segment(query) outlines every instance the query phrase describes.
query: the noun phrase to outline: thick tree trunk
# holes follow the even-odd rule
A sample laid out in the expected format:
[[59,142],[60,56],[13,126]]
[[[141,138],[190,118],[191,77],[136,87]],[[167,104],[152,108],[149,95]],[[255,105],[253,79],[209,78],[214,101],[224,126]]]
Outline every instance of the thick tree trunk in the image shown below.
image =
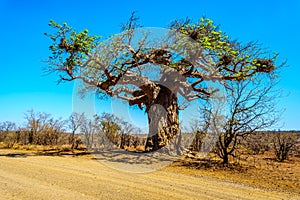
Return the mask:
[[173,139],[180,131],[179,125],[178,114],[178,103],[177,94],[174,94],[171,90],[164,86],[160,85],[160,91],[157,97],[151,105],[147,106],[146,111],[148,115],[149,131],[148,137],[146,142],[145,151],[155,151],[167,145],[169,141]]

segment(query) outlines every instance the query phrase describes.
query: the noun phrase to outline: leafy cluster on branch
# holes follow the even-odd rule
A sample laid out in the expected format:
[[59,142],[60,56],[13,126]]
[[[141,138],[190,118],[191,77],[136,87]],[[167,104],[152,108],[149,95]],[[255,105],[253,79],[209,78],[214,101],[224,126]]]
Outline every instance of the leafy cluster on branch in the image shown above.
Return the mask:
[[[79,70],[78,67],[84,65],[84,60],[88,58],[90,52],[98,46],[98,42],[100,38],[99,36],[89,36],[87,29],[78,33],[65,23],[61,25],[57,23],[50,19],[49,26],[57,29],[57,32],[55,34],[51,34],[45,33],[46,36],[50,37],[53,43],[49,48],[53,54],[49,58],[49,62],[53,66],[55,70],[64,70],[72,78],[73,74]],[[63,63],[63,67],[62,69],[58,63],[59,62]],[[62,76],[60,77],[63,79],[65,78]]]
[[[199,52],[191,55],[195,60],[196,65],[202,66],[203,70],[207,66],[211,66],[211,69],[217,70],[222,76],[218,77],[227,80],[241,80],[246,79],[257,72],[268,72],[274,71],[277,54],[273,52],[272,58],[267,58],[256,43],[251,42],[245,45],[235,40],[231,40],[229,36],[221,31],[218,26],[216,26],[210,18],[200,18],[199,22],[193,23],[190,19],[182,20],[176,20],[172,22],[170,28],[175,30],[180,33],[189,37],[199,44]],[[214,79],[214,77],[210,77],[210,81]],[[201,76],[196,77],[201,79]],[[198,58],[200,53],[200,59]]]

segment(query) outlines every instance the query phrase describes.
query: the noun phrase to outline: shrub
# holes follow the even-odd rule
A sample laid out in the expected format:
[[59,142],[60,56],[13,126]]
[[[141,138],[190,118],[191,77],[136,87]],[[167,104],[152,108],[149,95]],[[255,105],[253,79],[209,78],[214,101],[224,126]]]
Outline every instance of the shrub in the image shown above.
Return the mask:
[[264,154],[264,152],[269,151],[271,148],[271,141],[272,143],[270,136],[271,134],[268,132],[257,132],[248,136],[244,142],[243,141],[243,146],[247,149],[248,153],[255,155],[262,154]]
[[281,162],[287,159],[289,155],[290,152],[295,145],[297,141],[297,136],[294,134],[286,132],[277,132],[279,133],[274,133],[272,138],[274,151],[276,158],[279,162]]

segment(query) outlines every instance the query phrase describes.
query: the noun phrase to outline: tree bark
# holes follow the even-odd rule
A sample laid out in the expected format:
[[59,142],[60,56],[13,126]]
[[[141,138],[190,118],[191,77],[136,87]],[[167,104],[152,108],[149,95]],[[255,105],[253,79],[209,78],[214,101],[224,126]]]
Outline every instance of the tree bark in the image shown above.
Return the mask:
[[223,159],[223,163],[222,161],[223,164],[228,164],[229,160],[228,154],[225,149],[224,154],[224,155],[222,159]]
[[145,151],[149,152],[150,151],[154,151],[158,150],[167,145],[169,141],[173,139],[180,131],[179,125],[178,112],[178,101],[177,94],[172,92],[170,89],[162,85],[159,85],[160,89],[159,93],[154,101],[151,105],[146,105],[146,111],[148,115],[149,132],[146,143]]

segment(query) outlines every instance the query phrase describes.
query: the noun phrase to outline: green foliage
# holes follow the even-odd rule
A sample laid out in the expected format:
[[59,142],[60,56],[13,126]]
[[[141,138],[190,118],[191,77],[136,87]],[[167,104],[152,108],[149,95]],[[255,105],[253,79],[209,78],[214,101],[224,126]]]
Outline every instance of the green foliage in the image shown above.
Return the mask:
[[[80,79],[88,85],[86,90],[97,88],[97,93],[100,97],[107,95],[111,96],[115,95],[127,101],[131,101],[130,105],[146,105],[153,101],[147,101],[156,95],[149,91],[155,91],[153,87],[158,87],[157,80],[153,80],[149,76],[146,65],[152,65],[155,72],[155,66],[159,66],[161,75],[166,72],[168,68],[173,68],[188,81],[193,88],[193,94],[187,97],[201,98],[209,95],[211,91],[207,88],[203,87],[202,81],[210,80],[213,81],[239,81],[254,77],[258,73],[270,73],[274,71],[277,54],[275,53],[271,56],[264,53],[256,43],[243,44],[235,40],[233,40],[216,25],[211,19],[205,18],[200,18],[196,23],[188,19],[184,21],[174,21],[170,26],[169,37],[165,38],[151,39],[151,31],[137,29],[141,26],[137,22],[138,18],[133,15],[130,18],[128,23],[124,24],[122,28],[123,32],[119,34],[115,34],[105,40],[100,40],[102,37],[89,35],[88,29],[77,32],[65,23],[59,24],[51,20],[49,26],[54,29],[54,33],[45,33],[54,42],[49,47],[51,54],[48,61],[49,65],[48,71],[53,72],[58,72],[61,80],[71,81],[75,79]],[[133,86],[128,88],[118,85],[122,76],[123,79],[128,75],[139,81],[130,81],[125,81]],[[133,97],[132,90],[141,90],[147,97],[139,99]],[[142,89],[138,83],[148,83]],[[181,87],[187,87],[183,83]]]
[[[142,61],[156,52],[157,49],[144,49],[142,44],[138,50],[139,54],[133,55],[133,51],[123,44],[130,45],[133,35],[133,29],[140,27],[135,20],[139,19],[132,15],[127,25],[129,27],[123,27],[124,33],[119,35],[113,35],[107,42],[100,41],[101,36],[90,36],[87,29],[77,32],[70,27],[67,23],[59,24],[50,19],[49,26],[55,29],[55,33],[44,33],[54,42],[49,48],[52,54],[49,58],[49,63],[57,70],[65,71],[70,76],[78,75],[79,70],[84,77],[95,78],[103,83],[107,78],[105,74],[97,74],[97,77],[90,77],[96,74],[91,68],[87,67],[83,70],[85,64],[89,56],[91,57],[97,48],[97,60],[94,61],[100,63],[113,75],[117,75],[124,72],[135,62],[148,63]],[[274,63],[278,54],[275,53],[268,59],[264,56],[259,47],[254,43],[249,43],[244,45],[232,39],[225,33],[209,18],[200,18],[196,23],[188,19],[184,21],[175,21],[170,25],[170,29],[183,36],[176,37],[176,41],[173,45],[169,47],[177,52],[181,52],[185,60],[198,59],[200,58],[191,53],[191,50],[198,49],[202,51],[202,61],[205,65],[214,66],[215,70],[218,70],[220,74],[229,80],[241,80],[246,79],[258,72],[270,72],[274,70]],[[182,59],[172,60],[166,60],[167,52],[159,56],[157,54],[154,60],[147,61],[155,64],[158,60],[164,64],[179,71],[187,71],[191,65]],[[139,44],[145,43],[146,35],[144,39],[140,39]],[[191,42],[187,40],[187,36],[196,42]]]
[[[244,45],[236,40],[233,40],[216,25],[214,24],[213,20],[206,18],[200,18],[198,22],[193,22],[189,19],[182,21],[175,20],[171,25],[170,28],[183,35],[183,38],[187,36],[196,41],[197,47],[191,47],[191,49],[199,48],[207,55],[206,60],[207,64],[211,64],[215,63],[216,69],[225,76],[229,76],[231,80],[242,80],[246,79],[257,72],[270,72],[274,70],[274,64],[278,55],[275,51],[268,60],[256,43],[251,42],[245,45]],[[175,49],[180,49],[187,45],[187,41],[183,40],[176,43]],[[172,68],[177,68],[181,66],[176,63]],[[265,64],[261,64],[262,61]]]
[[61,25],[50,19],[49,26],[55,29],[55,33],[45,33],[45,35],[49,37],[53,42],[53,44],[49,46],[49,48],[52,54],[49,58],[49,62],[55,65],[56,64],[63,62],[63,66],[71,70],[68,72],[73,73],[73,68],[82,66],[85,61],[88,57],[97,47],[99,43],[101,36],[90,36],[87,29],[83,30],[84,31],[77,32],[74,30],[65,22]]
[[188,36],[195,41],[200,45],[199,47],[207,51],[207,53],[213,52],[215,55],[220,57],[226,54],[231,55],[235,57],[238,53],[230,41],[229,36],[222,32],[219,27],[215,25],[211,19],[205,18],[200,18],[200,20],[195,23],[188,19],[185,22],[175,21],[171,24],[171,29],[175,30],[184,35],[184,36]]

